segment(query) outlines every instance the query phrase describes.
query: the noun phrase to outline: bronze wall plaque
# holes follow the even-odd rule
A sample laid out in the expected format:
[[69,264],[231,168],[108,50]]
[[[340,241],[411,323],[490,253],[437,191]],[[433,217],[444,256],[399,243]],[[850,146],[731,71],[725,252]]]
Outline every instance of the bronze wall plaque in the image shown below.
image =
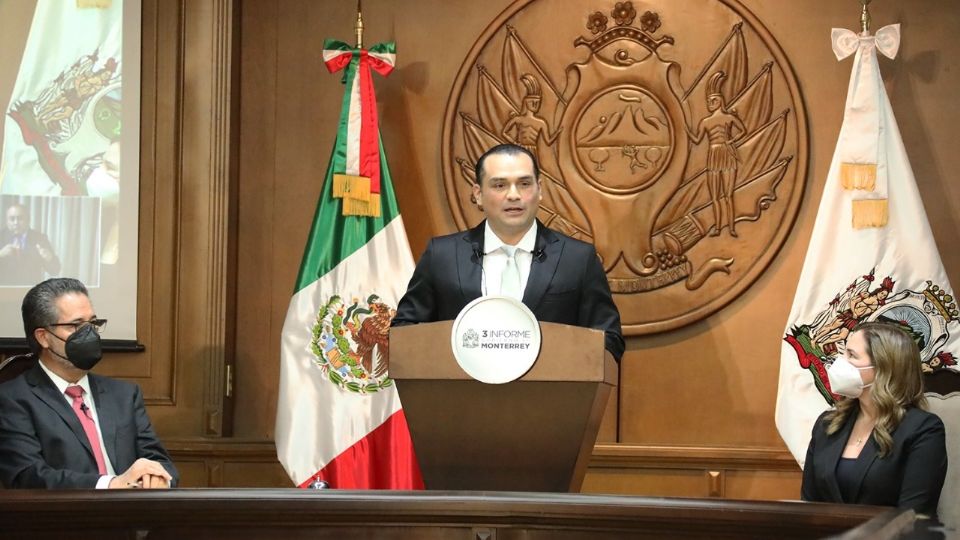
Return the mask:
[[625,334],[638,335],[674,329],[702,319],[735,299],[764,271],[790,232],[802,197],[807,165],[807,129],[802,99],[792,70],[780,47],[758,19],[735,0],[661,0],[616,2],[599,0],[517,0],[486,28],[463,63],[447,103],[442,142],[443,175],[450,207],[458,227],[465,230],[483,217],[470,199],[474,162],[485,149],[508,140],[529,148],[540,160],[544,193],[539,216],[548,226],[595,244],[621,312]]

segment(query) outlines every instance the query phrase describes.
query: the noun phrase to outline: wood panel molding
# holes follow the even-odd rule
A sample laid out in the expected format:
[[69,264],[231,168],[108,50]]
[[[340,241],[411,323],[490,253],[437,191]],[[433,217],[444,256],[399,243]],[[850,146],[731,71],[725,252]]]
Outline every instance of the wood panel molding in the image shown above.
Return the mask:
[[[611,492],[651,495],[659,493],[650,490],[650,483],[638,482],[641,478],[673,477],[678,474],[685,477],[700,476],[703,481],[694,481],[684,488],[675,488],[669,494],[693,497],[736,497],[744,492],[735,488],[728,494],[727,481],[732,474],[741,479],[784,478],[799,476],[800,469],[787,450],[771,448],[648,446],[617,444],[596,444],[589,464],[588,475],[604,474],[624,477],[625,487],[614,487],[607,483],[594,484],[590,491]],[[260,439],[185,437],[167,439],[165,444],[175,462],[182,468],[186,466],[197,468],[198,472],[185,479],[195,487],[248,486],[283,487],[290,486],[277,460],[274,441]],[[792,493],[793,489],[776,491],[776,486],[767,486],[767,491]],[[791,498],[783,494],[779,498]]]
[[126,356],[120,369],[109,371],[109,375],[135,378],[143,388],[146,402],[149,406],[172,407],[176,405],[176,365],[174,353],[177,336],[176,313],[177,266],[180,229],[178,220],[179,208],[178,194],[181,190],[180,115],[178,109],[182,99],[182,2],[162,2],[146,0],[142,3],[141,88],[141,139],[138,282],[138,340],[145,345],[145,353]]
[[207,119],[207,136],[210,142],[208,169],[208,245],[205,281],[207,285],[203,307],[206,311],[202,319],[206,324],[206,341],[210,346],[204,350],[204,409],[205,435],[231,435],[232,425],[228,401],[232,396],[232,390],[227,385],[228,365],[232,364],[234,355],[236,256],[236,192],[239,103],[237,93],[239,88],[238,45],[237,35],[238,13],[233,0],[209,0],[210,20],[203,22],[210,34],[210,72],[209,91],[210,113]]
[[[799,467],[787,449],[757,447],[749,448],[694,446],[607,444],[596,444],[589,464],[590,468],[638,468],[689,469],[693,468],[778,471],[799,472]],[[166,446],[173,456],[192,459],[215,457],[229,460],[236,459],[266,461],[276,460],[276,450],[274,440],[250,439],[171,438],[165,441]]]
[[798,472],[800,468],[788,450],[779,448],[750,447],[692,446],[612,444],[597,444],[594,448],[593,457],[590,464],[590,468],[664,469],[747,470],[779,471]]
[[277,462],[276,448],[274,441],[268,440],[229,438],[197,438],[185,437],[183,438],[171,438],[163,442],[165,446],[175,460],[180,459],[204,459],[215,458],[228,461],[235,460],[266,462]]
[[236,246],[236,200],[239,102],[237,36],[239,26],[237,0],[162,1],[143,0],[141,217],[140,276],[138,323],[147,352],[127,364],[147,366],[136,374],[120,368],[109,374],[134,378],[144,387],[153,420],[162,436],[222,436],[231,434],[231,406],[225,382],[228,367],[234,357]]

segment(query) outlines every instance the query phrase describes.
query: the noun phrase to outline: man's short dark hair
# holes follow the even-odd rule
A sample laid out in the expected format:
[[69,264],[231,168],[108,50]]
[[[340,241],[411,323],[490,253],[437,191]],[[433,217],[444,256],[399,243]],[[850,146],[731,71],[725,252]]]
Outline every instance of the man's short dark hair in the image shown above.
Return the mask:
[[58,322],[59,314],[56,303],[59,298],[70,293],[76,293],[89,296],[87,289],[79,280],[71,278],[52,278],[38,284],[29,290],[23,300],[21,308],[24,327],[27,342],[32,352],[38,355],[41,351],[41,347],[34,336],[34,329],[43,328]]
[[534,178],[539,180],[539,167],[535,156],[527,149],[515,144],[505,143],[493,147],[486,151],[477,161],[475,167],[475,178],[478,185],[482,184],[482,176],[483,168],[486,158],[492,155],[499,154],[510,155],[523,154],[528,156],[533,164],[534,174]]
[[7,206],[4,210],[4,216],[10,210],[14,208],[18,208],[29,215],[29,208],[22,203],[18,202],[13,202]]

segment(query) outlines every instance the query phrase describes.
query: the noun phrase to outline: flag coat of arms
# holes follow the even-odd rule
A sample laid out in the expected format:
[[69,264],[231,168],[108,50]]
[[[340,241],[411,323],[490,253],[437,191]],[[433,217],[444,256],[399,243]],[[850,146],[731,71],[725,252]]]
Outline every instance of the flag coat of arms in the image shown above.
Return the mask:
[[[815,419],[838,398],[831,392],[825,370],[844,349],[846,337],[859,322],[884,321],[899,325],[914,337],[919,346],[931,410],[939,414],[947,427],[949,460],[960,464],[956,441],[960,424],[960,388],[954,387],[960,376],[956,359],[960,352],[960,312],[944,269],[880,74],[877,52],[894,59],[900,42],[899,24],[881,28],[876,35],[833,29],[833,48],[839,61],[855,53],[841,133],[829,170],[814,229],[783,338],[775,421],[782,438],[802,467]],[[956,479],[948,479],[941,498],[941,510],[956,504],[948,490],[960,488]]]
[[122,2],[113,2],[102,7],[90,2],[66,2],[59,0],[38,0],[10,103],[5,110],[3,146],[0,164],[0,193],[30,195],[91,195],[101,197],[116,197],[120,185],[103,172],[104,160],[119,160],[118,146],[121,132]]
[[394,44],[378,44],[366,50],[329,40],[325,43],[324,60],[330,72],[344,71],[345,92],[337,136],[282,333],[280,385],[275,440],[280,461],[295,484],[303,488],[320,479],[339,489],[421,489],[423,484],[396,389],[388,375],[389,357],[388,331],[395,308],[415,267],[396,200],[379,133],[371,73],[389,74],[395,64]]

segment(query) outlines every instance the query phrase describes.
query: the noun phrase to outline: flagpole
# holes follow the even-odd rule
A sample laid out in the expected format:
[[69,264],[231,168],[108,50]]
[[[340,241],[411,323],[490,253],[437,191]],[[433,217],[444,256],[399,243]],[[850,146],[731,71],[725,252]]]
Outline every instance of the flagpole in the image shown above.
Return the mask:
[[861,11],[860,21],[861,25],[861,30],[863,35],[868,35],[871,21],[871,18],[868,9],[869,4],[873,0],[860,0],[862,6]]
[[356,37],[356,49],[363,49],[363,25],[361,5],[361,0],[357,0],[357,18],[355,27]]

